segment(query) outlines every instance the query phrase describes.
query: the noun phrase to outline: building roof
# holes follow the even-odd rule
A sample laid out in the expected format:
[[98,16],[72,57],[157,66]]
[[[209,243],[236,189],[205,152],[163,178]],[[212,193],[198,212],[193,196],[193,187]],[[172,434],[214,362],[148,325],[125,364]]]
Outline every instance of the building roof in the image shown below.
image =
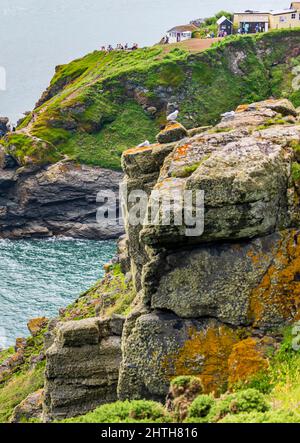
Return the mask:
[[246,10],[247,11],[240,12],[236,12],[235,15],[243,15],[247,14],[260,15],[268,15],[270,14],[269,10],[268,12],[264,11],[260,11]]
[[295,13],[298,11],[295,9],[283,9],[281,10],[275,10],[270,11],[270,14],[273,15],[279,15]]
[[198,29],[195,25],[191,24],[187,24],[189,25],[183,25],[177,26],[173,28],[166,32],[192,32]]
[[220,25],[223,23],[225,22],[223,21],[230,21],[228,22],[232,23],[227,17],[223,16],[217,20],[217,24]]

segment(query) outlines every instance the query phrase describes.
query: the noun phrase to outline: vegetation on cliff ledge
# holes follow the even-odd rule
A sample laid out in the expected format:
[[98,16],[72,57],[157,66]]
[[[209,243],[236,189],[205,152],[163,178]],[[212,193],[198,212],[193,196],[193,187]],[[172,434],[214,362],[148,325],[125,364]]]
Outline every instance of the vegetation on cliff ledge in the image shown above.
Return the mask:
[[161,124],[165,122],[165,115],[168,103],[172,102],[180,108],[180,121],[188,128],[215,123],[223,112],[234,109],[238,104],[262,100],[272,96],[284,96],[290,98],[296,106],[300,106],[300,93],[292,88],[293,77],[292,68],[300,64],[299,51],[300,31],[296,29],[270,32],[266,34],[230,37],[201,53],[192,53],[180,47],[169,48],[156,46],[131,52],[115,51],[108,54],[97,51],[63,66],[58,67],[49,87],[44,93],[35,110],[20,123],[16,134],[9,134],[3,142],[7,150],[18,159],[21,164],[54,162],[64,154],[80,162],[116,169],[120,169],[120,156],[124,150],[148,139],[152,142]]

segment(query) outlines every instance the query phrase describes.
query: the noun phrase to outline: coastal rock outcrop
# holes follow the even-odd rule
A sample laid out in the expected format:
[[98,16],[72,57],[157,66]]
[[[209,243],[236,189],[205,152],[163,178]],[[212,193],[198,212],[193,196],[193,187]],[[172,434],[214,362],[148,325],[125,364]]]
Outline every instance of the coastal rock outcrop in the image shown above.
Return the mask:
[[115,316],[110,319],[91,318],[79,321],[72,321],[57,325],[54,343],[47,351],[47,359],[44,408],[44,419],[47,421],[55,419],[61,419],[86,413],[101,404],[117,401],[117,387],[121,357],[121,340],[124,318],[120,316]]
[[[300,241],[299,233],[300,167],[298,155],[300,148],[300,124],[282,119],[295,116],[295,108],[287,100],[269,101],[240,106],[230,118],[225,117],[217,127],[198,132],[177,141],[130,149],[123,154],[124,183],[123,204],[126,234],[119,242],[119,268],[134,285],[136,297],[126,318],[95,318],[58,324],[52,340],[48,342],[44,416],[48,420],[81,414],[100,404],[120,399],[148,399],[165,401],[171,381],[178,376],[196,376],[204,393],[220,394],[241,382],[246,382],[259,372],[268,369],[270,355],[276,352],[282,339],[282,328],[300,319]],[[199,192],[203,201],[189,200],[188,208],[195,226],[185,216],[185,191]],[[146,203],[139,223],[132,223],[132,213],[139,214],[134,196]],[[149,217],[158,200],[155,217]],[[193,231],[200,219],[201,230]],[[165,215],[169,210],[170,216],[166,223]]]
[[32,238],[59,236],[99,239],[115,238],[123,233],[123,225],[118,223],[118,216],[116,212],[116,218],[109,223],[105,221],[98,223],[96,218],[97,210],[103,202],[97,203],[97,194],[108,190],[115,193],[117,203],[119,198],[119,183],[122,178],[122,173],[101,168],[77,164],[73,162],[63,161],[53,165],[42,167],[35,166],[19,167],[8,169],[0,169],[0,238]]
[[[299,205],[297,149],[300,144],[300,127],[295,120],[297,113],[292,104],[286,100],[268,100],[264,102],[240,106],[228,119],[226,115],[216,127],[174,143],[156,170],[152,161],[157,151],[162,152],[164,145],[153,145],[143,152],[138,149],[125,152],[123,156],[126,183],[131,190],[147,182],[148,205],[146,214],[150,214],[158,199],[160,204],[155,220],[144,217],[141,226],[132,228],[130,224],[131,203],[126,205],[125,220],[132,274],[140,303],[126,321],[123,337],[123,354],[118,391],[120,399],[147,398],[161,400],[166,396],[170,380],[179,375],[194,375],[199,377],[206,392],[220,392],[225,387],[247,378],[268,365],[268,351],[276,349],[280,328],[300,319],[299,252]],[[203,216],[203,229],[194,233],[184,222],[184,201],[186,191],[202,191],[203,200],[199,217]],[[151,180],[148,172],[132,168],[133,163],[143,164],[143,158],[151,165]],[[192,199],[190,211],[197,215],[198,204]],[[170,223],[165,223],[165,211],[171,211]]]

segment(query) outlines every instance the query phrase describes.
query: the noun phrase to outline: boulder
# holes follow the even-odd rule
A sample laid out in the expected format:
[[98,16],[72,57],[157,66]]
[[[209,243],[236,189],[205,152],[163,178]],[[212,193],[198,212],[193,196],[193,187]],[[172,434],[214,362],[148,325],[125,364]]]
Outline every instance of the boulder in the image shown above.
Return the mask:
[[38,318],[32,319],[28,322],[27,326],[29,330],[29,331],[33,337],[38,335],[47,325],[49,321],[47,318],[43,317],[42,318]]
[[[153,189],[159,192],[162,201],[160,209],[159,223],[151,224],[151,222],[144,226],[141,235],[144,243],[148,245],[179,243],[198,243],[215,240],[251,238],[258,235],[266,235],[275,231],[277,227],[284,227],[286,222],[287,185],[293,154],[278,144],[268,140],[263,140],[253,136],[238,137],[229,143],[225,141],[223,146],[209,144],[209,138],[190,140],[183,144],[179,144],[165,162],[164,166],[161,170],[159,179]],[[205,230],[198,235],[187,236],[184,224],[166,224],[164,218],[169,202],[176,195],[184,201],[186,191],[190,191],[196,195],[196,191],[204,192],[204,211]],[[182,205],[174,205],[172,214],[174,219],[181,218],[183,210]],[[156,196],[150,196],[149,207],[154,206]]]
[[14,409],[10,422],[13,423],[36,422],[40,422],[42,418],[43,406],[44,390],[42,389],[30,395],[18,405]]
[[166,125],[166,127],[158,134],[157,139],[158,143],[162,144],[174,142],[178,141],[182,139],[188,135],[187,131],[180,123],[176,122],[171,122]]

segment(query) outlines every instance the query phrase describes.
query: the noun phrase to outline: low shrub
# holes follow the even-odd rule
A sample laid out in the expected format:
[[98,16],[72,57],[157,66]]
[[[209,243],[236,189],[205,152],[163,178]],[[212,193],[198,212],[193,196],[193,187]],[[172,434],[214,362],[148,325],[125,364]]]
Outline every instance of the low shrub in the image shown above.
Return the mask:
[[213,397],[209,395],[199,395],[193,402],[189,408],[188,412],[189,418],[201,418],[206,417],[209,413],[212,407],[215,403],[215,401]]
[[219,422],[222,423],[300,423],[300,415],[292,411],[278,410],[270,411],[264,413],[260,412],[253,411],[248,413],[232,414],[228,415]]
[[137,400],[135,401],[130,401],[118,402],[101,406],[95,410],[83,416],[65,420],[64,423],[125,423],[144,422],[153,423],[157,422],[162,423],[167,422],[171,422],[171,417],[166,412],[163,406],[159,403],[151,401],[141,400]]

